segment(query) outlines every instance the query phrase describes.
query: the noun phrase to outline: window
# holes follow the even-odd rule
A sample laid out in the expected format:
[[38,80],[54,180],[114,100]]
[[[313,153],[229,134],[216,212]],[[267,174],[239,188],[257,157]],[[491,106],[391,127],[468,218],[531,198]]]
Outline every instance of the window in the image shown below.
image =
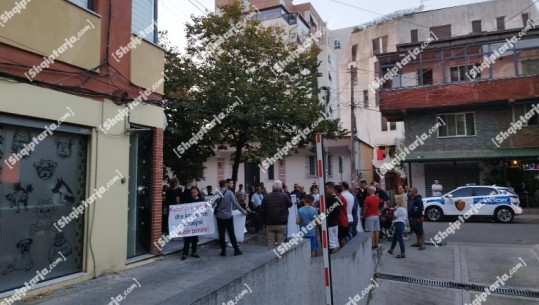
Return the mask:
[[449,137],[474,136],[476,135],[475,126],[475,114],[470,112],[471,113],[463,113],[443,114],[437,115],[444,123],[445,121],[445,126],[440,126],[438,129],[438,138]]
[[474,187],[476,188],[471,188],[472,192],[471,196],[490,196],[498,193],[495,189],[488,187]]
[[529,19],[529,14],[527,13],[522,13],[522,15],[521,15],[524,28],[526,25],[527,27],[527,23]]
[[472,193],[472,188],[468,187],[465,187],[454,191],[448,194],[451,194],[453,198],[464,197],[470,197]]
[[388,36],[386,36],[382,37],[376,38],[372,40],[373,46],[373,55],[375,55],[387,52]]
[[497,30],[505,30],[505,17],[497,17],[496,20]]
[[386,118],[383,115],[381,118],[381,127],[382,131],[389,131],[396,130],[396,122],[388,122]]
[[481,33],[482,31],[482,27],[481,20],[474,20],[476,21],[472,21],[472,32],[475,33]]
[[334,42],[334,49],[341,49],[341,41],[339,39],[335,39]]
[[157,29],[155,21],[157,19],[156,12],[157,12],[155,0],[132,0],[132,20],[131,25],[132,29],[132,33],[140,35],[145,39],[153,43],[157,43]]
[[[461,66],[450,67],[450,81],[452,82],[465,81],[470,79],[471,78],[468,73],[474,68],[474,65],[470,65],[464,66],[465,65]],[[476,71],[478,75],[474,78],[479,78],[481,77],[481,73]],[[481,64],[476,64],[479,65]]]
[[93,4],[93,0],[68,0],[68,1],[73,3],[77,5],[86,9],[92,10]]
[[530,75],[539,74],[539,58],[535,58],[537,59],[531,59],[523,60],[521,61],[522,73],[524,75]]
[[274,180],[275,175],[274,174],[275,170],[274,170],[275,168],[273,163],[267,170],[268,174],[268,180]]
[[416,29],[412,30],[411,31],[411,41],[412,43],[417,42],[418,42],[418,30]]
[[332,78],[330,73],[328,73],[328,77],[329,81],[332,81]]
[[431,27],[430,30],[436,37],[441,38],[451,37],[451,25],[443,25],[445,26],[441,26]]
[[317,165],[316,167],[317,160],[315,156],[309,156],[307,157],[308,167],[308,175],[309,177],[313,177],[317,176]]
[[368,108],[369,107],[369,103],[368,90],[363,90],[363,96],[364,108]]
[[[432,85],[433,83],[433,72],[431,67],[430,69],[426,70],[418,70],[418,84],[421,85]],[[422,83],[421,81],[422,79]]]
[[528,126],[539,126],[539,118],[538,114],[533,111],[533,107],[531,106],[535,103],[530,103],[526,104],[519,104],[514,106],[514,114],[515,118],[513,119],[518,120],[521,116],[524,117],[527,112],[534,115],[523,125]]
[[357,55],[358,45],[356,44],[357,45],[353,45],[352,50],[352,61],[354,61],[355,63]]

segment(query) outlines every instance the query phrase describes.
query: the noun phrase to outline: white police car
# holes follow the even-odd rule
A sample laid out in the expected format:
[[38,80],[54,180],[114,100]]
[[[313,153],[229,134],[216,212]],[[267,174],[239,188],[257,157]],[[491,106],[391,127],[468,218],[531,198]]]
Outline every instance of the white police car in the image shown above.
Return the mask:
[[444,216],[458,216],[463,215],[467,220],[469,216],[493,216],[496,221],[504,223],[508,223],[513,221],[515,215],[520,215],[523,211],[520,205],[519,197],[515,194],[513,190],[506,187],[492,186],[483,186],[470,185],[460,187],[440,197],[428,197],[423,199],[425,211],[425,217],[431,221],[438,221]]

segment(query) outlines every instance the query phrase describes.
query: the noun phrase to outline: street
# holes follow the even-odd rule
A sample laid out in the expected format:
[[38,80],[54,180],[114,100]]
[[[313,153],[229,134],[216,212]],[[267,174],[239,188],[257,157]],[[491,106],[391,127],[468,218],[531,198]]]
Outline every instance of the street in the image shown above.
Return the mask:
[[[504,244],[532,245],[539,244],[539,214],[525,214],[515,217],[514,222],[508,224],[496,223],[490,218],[473,218],[469,221],[466,221],[456,233],[448,236],[444,241],[448,243],[457,242],[489,243]],[[457,218],[445,218],[439,222],[425,222],[424,226],[426,233],[426,242],[440,231],[444,231],[448,226],[450,222],[454,222]]]
[[[406,242],[406,259],[398,259],[387,253],[391,243],[384,239],[382,249],[378,253],[380,258],[375,277],[380,287],[374,290],[368,304],[387,304],[398,299],[403,304],[453,304],[457,305],[468,304],[539,304],[539,214],[528,214],[514,218],[516,222],[509,224],[496,223],[488,219],[472,219],[464,223],[461,228],[443,240],[442,246],[429,245],[423,252],[409,246],[416,240],[413,235]],[[449,218],[437,223],[425,222],[425,238],[426,242],[440,231],[444,231],[454,219]],[[397,245],[394,254],[400,253]]]

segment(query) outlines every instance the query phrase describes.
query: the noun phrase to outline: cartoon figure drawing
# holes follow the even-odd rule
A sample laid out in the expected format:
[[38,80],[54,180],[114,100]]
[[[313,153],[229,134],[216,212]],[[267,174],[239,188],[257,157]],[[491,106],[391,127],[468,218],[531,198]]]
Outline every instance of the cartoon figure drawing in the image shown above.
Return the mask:
[[[16,129],[14,134],[12,143],[11,148],[12,153],[18,154],[21,150],[25,148],[28,143],[32,142],[32,137],[29,130],[28,129],[22,130]],[[28,157],[31,153],[30,151],[27,156],[23,156],[23,158],[28,158]]]
[[56,151],[59,158],[66,159],[72,156],[72,150],[73,140],[70,138],[57,138],[56,141]]
[[34,167],[36,170],[39,178],[43,180],[47,180],[51,178],[54,174],[58,163],[51,160],[46,160],[42,159],[38,162],[34,162]]
[[30,225],[30,234],[32,235],[39,231],[48,230],[55,232],[54,223],[52,215],[56,209],[52,204],[52,200],[39,200],[39,206],[32,209],[38,216],[36,223]]
[[16,245],[17,251],[14,259],[12,263],[10,264],[3,270],[2,275],[5,275],[11,272],[16,271],[22,271],[20,270],[28,271],[32,269],[34,263],[31,257],[31,245],[33,240],[30,238],[20,240]]
[[53,245],[50,246],[49,251],[49,262],[51,263],[59,258],[63,259],[59,252],[65,257],[66,257],[72,254],[72,249],[71,244],[65,237],[64,233],[55,233],[55,239]]
[[75,202],[75,198],[72,191],[68,185],[66,184],[62,178],[58,178],[56,184],[52,190],[53,195],[52,200],[54,204],[59,205],[65,205],[63,206],[71,205]]
[[21,202],[24,206],[24,211],[28,211],[27,203],[28,201],[28,194],[32,192],[33,188],[31,184],[27,185],[26,188],[22,187],[20,183],[15,183],[13,186],[13,192],[9,194],[8,193],[5,197],[10,203],[10,208],[17,207],[17,209],[16,213],[19,213],[21,209]]

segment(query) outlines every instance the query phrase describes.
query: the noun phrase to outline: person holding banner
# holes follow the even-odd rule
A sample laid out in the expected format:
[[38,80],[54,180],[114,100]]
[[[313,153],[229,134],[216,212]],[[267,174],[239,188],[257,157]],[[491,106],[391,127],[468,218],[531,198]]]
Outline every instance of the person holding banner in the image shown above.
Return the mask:
[[[191,256],[196,258],[200,258],[200,257],[197,253],[198,236],[192,236],[188,237],[184,237],[183,255],[182,256],[181,260],[185,260],[187,258],[189,250],[189,246],[191,245]],[[193,185],[190,189],[190,191],[191,197],[185,202],[183,203],[189,203],[200,202],[204,201],[197,187]]]
[[234,256],[243,254],[240,250],[235,235],[232,211],[232,205],[244,215],[248,214],[238,203],[234,194],[230,189],[232,189],[234,185],[234,181],[228,179],[219,181],[219,189],[216,194],[222,198],[216,200],[215,209],[215,213],[217,220],[220,246],[222,250],[220,256],[226,256],[226,251],[225,230],[227,231],[234,250]]

